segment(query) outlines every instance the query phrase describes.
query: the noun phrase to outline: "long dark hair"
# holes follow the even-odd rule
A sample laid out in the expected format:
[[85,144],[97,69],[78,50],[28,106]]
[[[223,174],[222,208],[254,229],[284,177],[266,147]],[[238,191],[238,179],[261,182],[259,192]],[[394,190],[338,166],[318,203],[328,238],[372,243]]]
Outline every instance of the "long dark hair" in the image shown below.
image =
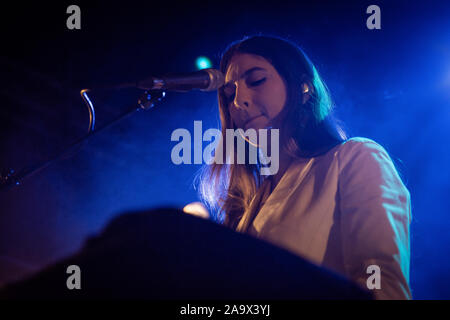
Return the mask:
[[[229,63],[235,54],[246,53],[261,56],[271,63],[286,83],[287,89],[287,97],[286,104],[283,110],[283,129],[280,133],[280,152],[284,152],[293,158],[311,158],[325,153],[338,144],[348,139],[341,122],[333,114],[334,105],[327,88],[314,65],[301,48],[292,42],[281,38],[258,35],[244,38],[229,45],[222,56],[220,65],[220,69],[225,75]],[[212,218],[218,222],[234,228],[237,224],[253,198],[264,179],[259,173],[259,166],[250,164],[223,164],[214,163],[205,166],[197,177],[199,195],[212,212]],[[222,136],[221,144],[225,136],[226,129],[236,129],[229,113],[225,96],[222,87],[218,92],[218,97]],[[306,80],[313,86],[310,97],[306,103],[302,104],[302,85]]]

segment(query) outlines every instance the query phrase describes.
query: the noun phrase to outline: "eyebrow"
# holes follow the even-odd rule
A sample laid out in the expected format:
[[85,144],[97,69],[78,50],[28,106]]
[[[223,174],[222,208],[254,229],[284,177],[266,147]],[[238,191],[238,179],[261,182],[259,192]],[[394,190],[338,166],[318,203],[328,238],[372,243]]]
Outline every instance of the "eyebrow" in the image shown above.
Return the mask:
[[[239,78],[240,79],[241,79],[247,76],[251,73],[255,71],[260,71],[258,70],[266,71],[267,71],[267,70],[261,67],[254,67],[252,68],[251,68],[245,71]],[[233,81],[230,81],[226,83],[225,84],[224,86],[227,86]]]

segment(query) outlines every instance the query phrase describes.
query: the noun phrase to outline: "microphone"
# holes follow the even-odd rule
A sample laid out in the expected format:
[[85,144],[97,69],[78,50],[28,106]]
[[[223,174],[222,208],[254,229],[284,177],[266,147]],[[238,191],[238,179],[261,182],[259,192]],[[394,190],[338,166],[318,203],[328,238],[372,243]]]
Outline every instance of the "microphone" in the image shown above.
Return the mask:
[[208,68],[209,69],[204,69],[195,72],[180,74],[171,74],[160,77],[151,77],[142,81],[137,81],[137,86],[139,89],[150,90],[156,90],[175,91],[184,92],[197,89],[203,91],[213,91],[223,86],[225,81],[223,73],[216,69]]

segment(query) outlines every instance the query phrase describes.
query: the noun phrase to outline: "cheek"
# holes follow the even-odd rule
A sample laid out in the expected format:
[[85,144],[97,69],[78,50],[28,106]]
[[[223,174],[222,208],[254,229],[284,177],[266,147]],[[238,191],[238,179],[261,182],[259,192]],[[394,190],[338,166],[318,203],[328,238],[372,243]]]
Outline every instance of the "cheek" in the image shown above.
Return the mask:
[[266,100],[265,106],[266,104],[267,114],[268,114],[270,118],[274,118],[276,116],[281,112],[284,107],[286,103],[286,93],[284,89],[285,88],[274,88],[267,96],[265,102]]
[[235,125],[235,126],[239,127],[242,126],[242,120],[239,112],[235,108],[231,108],[230,111],[230,115],[231,119]]

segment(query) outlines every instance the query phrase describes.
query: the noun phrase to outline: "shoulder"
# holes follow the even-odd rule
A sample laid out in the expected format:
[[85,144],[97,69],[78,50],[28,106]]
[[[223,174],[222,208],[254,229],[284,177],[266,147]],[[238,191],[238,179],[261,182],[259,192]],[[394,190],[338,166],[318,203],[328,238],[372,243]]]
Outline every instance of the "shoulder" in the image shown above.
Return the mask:
[[339,177],[341,183],[350,184],[357,184],[366,185],[369,183],[378,184],[379,186],[390,187],[399,189],[403,189],[408,192],[397,169],[388,152],[384,147],[372,139],[361,137],[355,137],[349,139],[341,144],[337,151],[337,157],[339,165]]
[[363,137],[353,137],[341,143],[340,148],[339,148],[341,153],[363,152],[366,150],[371,150],[375,151],[377,150],[382,151],[387,153],[383,146],[377,142],[369,138]]
[[337,148],[336,154],[341,167],[342,168],[350,164],[360,163],[361,161],[378,163],[385,162],[392,163],[392,159],[390,157],[388,152],[382,145],[375,141],[371,139],[364,137],[353,137],[341,143],[341,145]]
[[338,162],[341,179],[345,176],[353,177],[358,176],[367,180],[373,180],[377,176],[383,180],[400,181],[402,180],[393,161],[392,160],[387,150],[379,143],[371,139],[363,137],[353,137],[342,143],[336,152],[336,157]]

